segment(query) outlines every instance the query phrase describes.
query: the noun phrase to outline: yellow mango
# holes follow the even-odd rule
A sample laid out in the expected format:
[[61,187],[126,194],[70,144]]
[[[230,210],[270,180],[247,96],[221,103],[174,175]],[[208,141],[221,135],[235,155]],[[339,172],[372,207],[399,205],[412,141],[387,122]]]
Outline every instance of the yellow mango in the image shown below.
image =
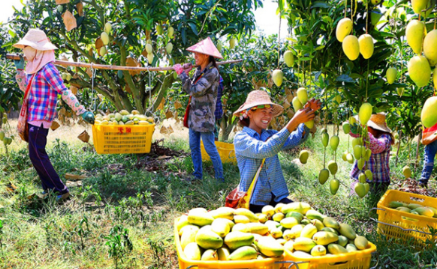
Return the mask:
[[408,63],[408,70],[410,77],[415,83],[418,87],[422,87],[428,85],[429,82],[431,77],[431,68],[430,68],[428,60],[423,56],[413,56]]
[[345,54],[349,59],[349,60],[353,61],[357,59],[360,53],[360,49],[359,44],[357,37],[352,35],[349,35],[344,38],[342,45],[343,50]]
[[347,18],[342,18],[338,23],[336,29],[336,37],[339,42],[343,42],[346,36],[348,36],[351,32],[353,27],[353,23],[351,19]]
[[368,34],[364,34],[360,36],[358,40],[359,44],[360,53],[361,53],[364,59],[368,59],[373,55],[374,49],[374,45],[372,36]]

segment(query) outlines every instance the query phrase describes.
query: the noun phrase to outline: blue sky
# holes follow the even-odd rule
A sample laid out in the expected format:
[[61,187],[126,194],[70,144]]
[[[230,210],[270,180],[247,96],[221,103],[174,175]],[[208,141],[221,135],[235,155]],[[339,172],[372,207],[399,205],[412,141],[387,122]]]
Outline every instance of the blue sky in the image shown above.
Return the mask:
[[[279,16],[276,15],[277,3],[272,2],[272,0],[264,0],[264,7],[254,12],[256,18],[257,24],[257,29],[268,35],[275,33],[278,33],[279,21]],[[6,22],[8,18],[12,17],[13,11],[12,5],[21,9],[22,5],[19,0],[0,0],[5,4],[0,10],[0,22]],[[285,37],[287,33],[286,28],[286,20],[282,20],[281,29],[281,37]],[[22,0],[23,2],[27,2],[27,0]]]

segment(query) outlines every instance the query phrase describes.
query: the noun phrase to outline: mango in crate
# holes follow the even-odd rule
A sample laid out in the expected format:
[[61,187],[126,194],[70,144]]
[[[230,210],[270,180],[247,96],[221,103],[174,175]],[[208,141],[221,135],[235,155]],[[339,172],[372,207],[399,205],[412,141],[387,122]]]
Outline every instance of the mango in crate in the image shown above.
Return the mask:
[[218,256],[218,260],[223,261],[228,261],[230,256],[230,250],[226,247],[222,246],[224,247],[219,248],[217,251]]
[[243,246],[245,247],[238,248],[237,250],[233,251],[229,257],[230,262],[231,261],[236,260],[250,260],[257,259],[258,255],[258,253],[253,247],[247,246]]
[[194,242],[187,245],[184,250],[184,253],[187,258],[187,259],[192,260],[200,260],[201,258],[201,251],[198,245]]
[[223,246],[223,239],[218,235],[212,231],[207,230],[201,231],[200,229],[195,238],[195,242],[201,247],[205,249],[217,249]]
[[218,257],[217,250],[213,249],[208,249],[202,254],[201,259],[203,261],[218,261]]
[[255,245],[257,246],[261,253],[268,257],[278,257],[282,255],[284,251],[284,247],[278,242],[273,238],[269,237],[262,237],[256,240],[255,241]]

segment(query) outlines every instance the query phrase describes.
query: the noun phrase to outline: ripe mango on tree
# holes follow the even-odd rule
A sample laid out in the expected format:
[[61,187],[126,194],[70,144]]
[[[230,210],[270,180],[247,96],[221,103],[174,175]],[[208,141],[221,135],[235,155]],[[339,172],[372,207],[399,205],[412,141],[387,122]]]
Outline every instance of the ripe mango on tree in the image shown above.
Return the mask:
[[427,34],[424,40],[423,47],[424,54],[426,58],[430,61],[431,65],[433,65],[437,64],[437,30],[433,30]]
[[373,55],[374,49],[374,45],[372,36],[368,34],[364,34],[360,36],[358,40],[359,44],[360,53],[361,53],[364,59],[368,59]]
[[349,60],[353,61],[357,59],[360,53],[360,49],[359,44],[357,37],[356,37],[352,35],[349,35],[344,38],[342,45],[343,50],[345,54],[349,59]]
[[397,74],[397,70],[395,68],[391,67],[387,69],[386,73],[387,83],[390,84],[394,83],[395,79],[396,81]]
[[283,58],[284,56],[284,61],[288,67],[292,67],[294,64],[294,56],[291,50],[288,50],[284,53]]
[[336,29],[336,37],[339,42],[343,42],[345,37],[349,35],[351,32],[353,27],[353,23],[351,19],[347,18],[342,18],[338,23]]
[[429,128],[433,126],[437,123],[437,112],[436,114],[437,108],[437,96],[433,96],[433,97],[428,98],[425,103],[421,113],[421,120],[425,128]]
[[359,116],[360,122],[362,125],[366,125],[372,114],[372,105],[369,103],[365,103],[361,105],[359,111]]
[[416,54],[420,54],[422,47],[424,35],[425,27],[424,23],[421,21],[415,20],[411,20],[407,26],[406,31],[406,35],[407,41],[409,45]]
[[112,26],[111,23],[107,22],[106,24],[105,22],[104,31],[109,35],[112,30]]
[[280,87],[282,85],[283,79],[283,74],[282,70],[278,69],[277,69],[273,71],[272,76],[273,82],[274,82],[276,86]]
[[428,60],[423,56],[413,56],[408,63],[408,70],[410,77],[415,83],[418,87],[422,87],[427,85],[429,82],[431,75],[431,68],[430,68]]

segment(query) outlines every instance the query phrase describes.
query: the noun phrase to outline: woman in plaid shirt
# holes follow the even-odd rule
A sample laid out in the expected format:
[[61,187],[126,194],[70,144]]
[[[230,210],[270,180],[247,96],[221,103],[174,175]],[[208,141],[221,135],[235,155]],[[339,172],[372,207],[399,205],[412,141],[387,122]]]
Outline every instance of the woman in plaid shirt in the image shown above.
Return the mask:
[[243,130],[237,134],[234,138],[235,151],[240,173],[240,180],[239,191],[247,192],[257,171],[261,165],[263,159],[265,159],[257,182],[254,188],[250,201],[249,209],[255,213],[260,212],[265,205],[270,205],[274,206],[279,203],[286,204],[292,202],[288,197],[289,193],[282,171],[278,156],[279,151],[293,148],[303,143],[308,137],[310,131],[303,123],[312,120],[315,116],[315,111],[320,109],[321,103],[313,99],[308,102],[304,109],[299,110],[281,131],[271,130],[267,130],[267,128],[273,118],[282,114],[283,110],[282,106],[272,103],[267,92],[258,90],[250,92],[245,103],[233,114],[237,117],[240,117],[240,124],[244,126]]
[[[391,147],[395,141],[391,130],[386,123],[386,117],[384,113],[380,113],[376,114],[373,114],[367,124],[369,140],[368,143],[368,147],[372,153],[369,161],[365,165],[373,174],[373,181],[366,180],[369,183],[371,192],[375,193],[379,192],[384,193],[390,184],[390,170],[389,163]],[[352,189],[358,181],[358,177],[361,171],[358,168],[357,162],[356,160],[350,174],[351,178],[355,181],[352,184]],[[353,137],[359,137],[359,129],[355,123],[351,130],[350,135]],[[358,115],[354,117],[358,119]]]
[[87,112],[72,93],[64,84],[59,72],[53,63],[55,59],[54,49],[58,49],[49,40],[44,32],[38,29],[30,29],[23,39],[13,46],[17,48],[22,49],[27,61],[26,69],[24,70],[24,59],[17,60],[15,63],[17,70],[16,80],[21,90],[25,92],[29,83],[30,83],[28,98],[28,113],[27,117],[29,137],[29,157],[41,180],[43,189],[42,198],[46,197],[49,190],[54,192],[57,196],[57,201],[63,200],[69,197],[69,192],[67,187],[62,181],[52,165],[45,149],[47,141],[48,131],[56,115],[56,107],[58,95],[68,104],[77,115],[81,115],[84,120],[92,124],[94,123],[94,116],[91,112]]

